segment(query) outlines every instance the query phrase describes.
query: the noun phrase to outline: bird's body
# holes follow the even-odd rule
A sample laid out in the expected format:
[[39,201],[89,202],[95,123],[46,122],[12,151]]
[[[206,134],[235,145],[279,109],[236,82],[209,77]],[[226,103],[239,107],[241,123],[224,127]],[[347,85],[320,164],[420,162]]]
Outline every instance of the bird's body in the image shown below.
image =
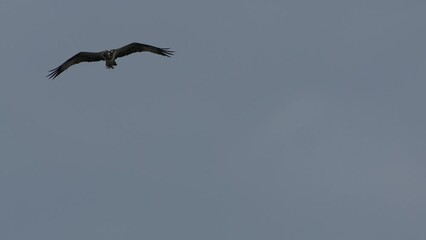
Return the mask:
[[116,51],[114,50],[105,50],[107,51],[102,51],[101,54],[104,59],[106,63],[106,67],[109,69],[114,69],[114,66],[117,66],[117,64],[115,60],[116,57],[115,56]]
[[80,52],[75,55],[66,61],[58,67],[49,71],[50,73],[46,76],[52,79],[56,78],[60,74],[71,66],[82,62],[86,62],[105,61],[107,69],[114,69],[114,66],[117,66],[116,59],[122,57],[126,56],[133,53],[146,51],[154,53],[160,55],[169,57],[175,53],[167,48],[160,48],[149,45],[138,43],[132,43],[117,49],[108,50],[100,52]]

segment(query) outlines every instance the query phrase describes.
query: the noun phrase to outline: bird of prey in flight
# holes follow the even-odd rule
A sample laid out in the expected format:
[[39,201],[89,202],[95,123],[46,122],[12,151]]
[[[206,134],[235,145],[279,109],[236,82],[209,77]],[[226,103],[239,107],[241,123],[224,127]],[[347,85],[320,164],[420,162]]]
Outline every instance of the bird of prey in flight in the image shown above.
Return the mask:
[[60,74],[71,66],[83,62],[87,62],[106,61],[106,68],[113,69],[117,64],[115,60],[118,58],[123,57],[136,52],[142,52],[146,51],[160,55],[169,57],[174,54],[174,51],[169,50],[169,48],[160,48],[153,46],[145,44],[139,43],[134,42],[120,48],[98,52],[80,52],[75,55],[67,60],[62,64],[60,66],[49,71],[50,73],[46,76],[50,79],[54,79]]

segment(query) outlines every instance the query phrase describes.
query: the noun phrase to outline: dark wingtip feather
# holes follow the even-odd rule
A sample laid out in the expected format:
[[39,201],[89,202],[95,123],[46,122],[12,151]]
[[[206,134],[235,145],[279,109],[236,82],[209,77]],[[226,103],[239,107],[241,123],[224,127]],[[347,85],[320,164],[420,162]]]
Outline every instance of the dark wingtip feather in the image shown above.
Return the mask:
[[160,54],[167,57],[170,57],[175,54],[173,53],[176,52],[168,49],[170,48],[161,48],[161,50]]
[[45,77],[47,77],[52,80],[57,77],[60,73],[59,68],[61,67],[56,67],[58,68],[55,68],[51,70],[49,70],[49,74]]

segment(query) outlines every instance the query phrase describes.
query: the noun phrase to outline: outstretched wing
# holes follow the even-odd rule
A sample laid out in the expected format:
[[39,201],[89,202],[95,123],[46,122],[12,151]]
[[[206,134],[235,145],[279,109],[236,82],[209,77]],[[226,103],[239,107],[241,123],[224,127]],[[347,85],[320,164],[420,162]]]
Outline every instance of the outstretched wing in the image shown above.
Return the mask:
[[123,47],[116,49],[115,50],[115,54],[116,58],[122,57],[137,52],[141,52],[146,51],[164,56],[170,57],[170,56],[174,54],[174,51],[169,50],[169,48],[160,48],[153,46],[134,42]]
[[75,55],[66,61],[58,67],[53,69],[49,71],[50,73],[46,76],[50,78],[48,79],[53,79],[57,77],[60,74],[71,66],[82,62],[91,62],[104,60],[101,54],[102,53],[84,52],[80,52]]

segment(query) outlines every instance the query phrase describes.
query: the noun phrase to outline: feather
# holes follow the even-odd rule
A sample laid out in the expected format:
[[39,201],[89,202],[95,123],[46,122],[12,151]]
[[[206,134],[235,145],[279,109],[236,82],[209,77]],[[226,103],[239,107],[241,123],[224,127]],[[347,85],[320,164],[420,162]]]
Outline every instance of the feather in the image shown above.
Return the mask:
[[117,58],[126,56],[133,53],[139,52],[143,52],[145,51],[169,57],[174,54],[174,51],[169,50],[169,48],[160,48],[145,44],[137,43],[135,42],[114,50],[117,52],[115,53]]
[[60,74],[71,66],[82,62],[91,62],[104,60],[101,54],[102,53],[84,52],[80,52],[75,55],[56,68],[53,69],[49,71],[50,73],[46,76],[52,79],[56,78],[59,74]]

